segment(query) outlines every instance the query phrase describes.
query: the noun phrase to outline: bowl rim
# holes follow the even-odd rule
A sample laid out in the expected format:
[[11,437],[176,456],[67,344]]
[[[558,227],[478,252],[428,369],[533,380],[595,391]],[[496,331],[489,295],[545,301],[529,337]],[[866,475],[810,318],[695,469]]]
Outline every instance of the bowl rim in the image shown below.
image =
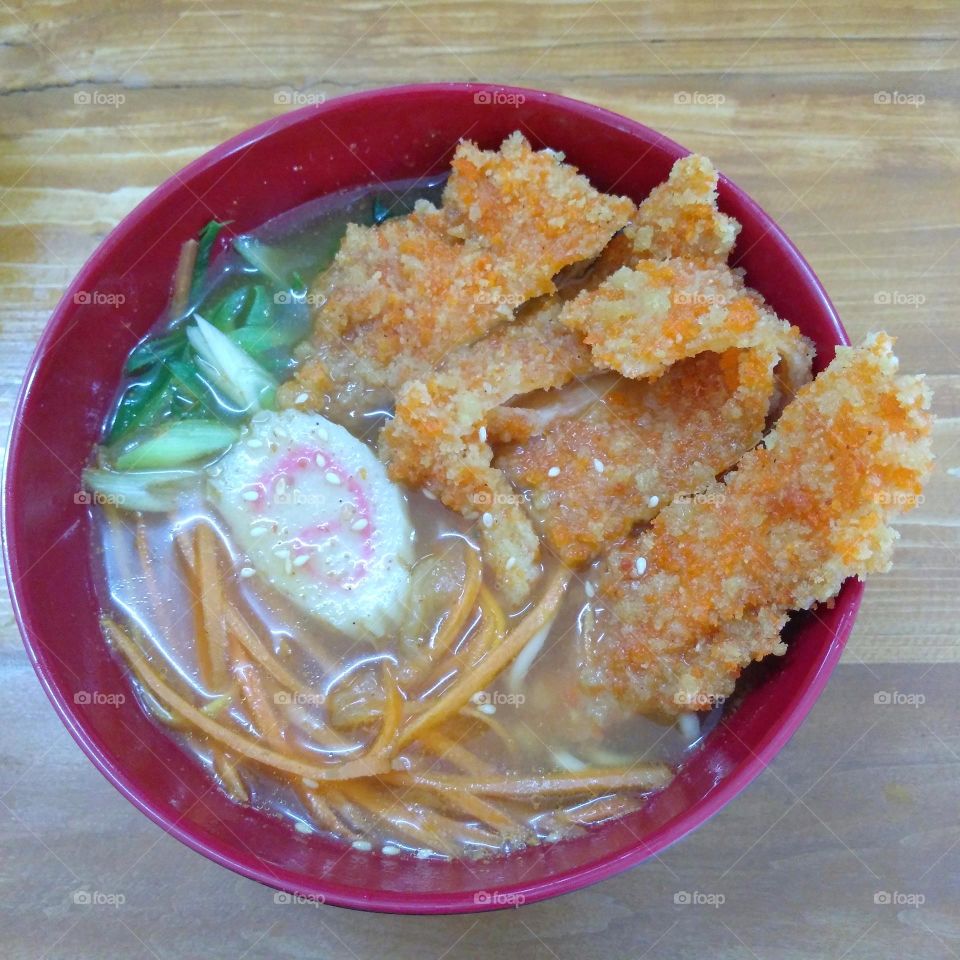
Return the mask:
[[[52,311],[30,357],[13,406],[4,457],[0,502],[0,543],[11,606],[29,660],[49,701],[78,746],[105,778],[136,808],[164,831],[207,859],[268,887],[310,897],[324,903],[364,911],[420,915],[476,912],[505,908],[509,903],[479,903],[471,890],[452,894],[439,891],[411,894],[381,889],[371,893],[315,877],[310,887],[283,868],[271,870],[231,854],[153,807],[114,759],[103,751],[75,714],[34,647],[31,612],[22,604],[17,585],[22,571],[19,545],[14,531],[12,490],[23,438],[22,419],[40,366],[52,345],[61,336],[74,296],[110,257],[114,238],[171,197],[185,180],[262,139],[334,108],[358,107],[375,100],[407,97],[437,91],[518,94],[574,116],[586,116],[685,156],[689,150],[642,123],[593,104],[549,91],[494,83],[446,82],[386,86],[339,96],[262,121],[210,149],[164,180],[114,226],[84,263]],[[526,904],[569,893],[610,877],[656,855],[702,825],[749,785],[766,767],[798,729],[823,690],[842,653],[862,600],[863,583],[848,579],[844,609],[832,639],[785,722],[770,730],[746,762],[697,804],[674,815],[658,829],[656,842],[639,841],[629,848],[539,880],[500,887],[497,894],[509,894]],[[849,345],[849,338],[819,278],[780,226],[743,190],[721,173],[726,189],[763,224],[764,234],[775,236],[832,325],[837,345]]]

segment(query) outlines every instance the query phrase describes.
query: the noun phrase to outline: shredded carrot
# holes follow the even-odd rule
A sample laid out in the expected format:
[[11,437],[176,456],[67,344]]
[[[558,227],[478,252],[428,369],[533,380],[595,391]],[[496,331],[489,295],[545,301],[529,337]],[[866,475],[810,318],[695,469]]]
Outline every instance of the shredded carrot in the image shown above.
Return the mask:
[[422,747],[435,757],[447,760],[455,766],[468,773],[480,776],[492,773],[491,766],[479,758],[470,750],[438,730],[431,730],[423,733],[418,741]]
[[398,786],[420,787],[441,791],[460,791],[475,795],[521,798],[535,798],[552,795],[587,794],[619,790],[648,791],[664,786],[672,778],[670,767],[661,763],[638,763],[628,767],[604,770],[592,769],[559,775],[555,774],[531,777],[511,774],[481,778],[457,775],[439,775],[396,771],[380,776],[384,782]]
[[196,558],[196,573],[205,634],[207,639],[210,671],[209,681],[212,688],[217,691],[223,687],[226,675],[227,653],[227,641],[226,622],[221,573],[218,560],[215,533],[206,523],[196,525],[194,536],[194,554]]
[[170,308],[171,316],[176,317],[181,315],[187,307],[198,248],[198,241],[192,238],[182,245],[174,277],[174,285]]
[[362,757],[336,765],[319,765],[307,763],[263,746],[211,719],[172,689],[152,668],[137,644],[112,620],[104,618],[103,627],[111,641],[124,655],[136,675],[168,709],[180,714],[201,731],[239,755],[272,768],[304,778],[318,780],[344,780],[356,777],[371,776],[386,772],[389,768],[389,761]]
[[429,709],[415,717],[401,730],[396,742],[396,749],[400,749],[417,738],[422,731],[429,729],[467,704],[475,693],[481,690],[504,669],[551,617],[563,598],[569,578],[569,571],[562,567],[553,577],[540,600],[521,622],[504,640],[469,671],[457,679],[449,689],[439,696]]
[[469,616],[476,604],[478,593],[483,590],[481,566],[477,552],[468,547],[465,552],[465,575],[463,588],[456,603],[450,610],[432,643],[430,652],[432,660],[436,661],[448,650],[455,638],[461,634]]
[[285,739],[283,730],[269,699],[262,679],[253,664],[243,659],[240,647],[236,641],[232,641],[230,645],[231,672],[238,682],[240,689],[240,705],[245,707],[255,728],[272,747],[281,750],[285,749]]

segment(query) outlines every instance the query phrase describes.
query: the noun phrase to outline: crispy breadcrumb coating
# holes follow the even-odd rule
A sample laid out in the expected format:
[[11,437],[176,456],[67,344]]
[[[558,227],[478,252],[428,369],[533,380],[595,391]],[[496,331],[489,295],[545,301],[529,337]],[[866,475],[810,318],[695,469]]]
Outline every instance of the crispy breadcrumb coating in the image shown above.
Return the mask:
[[895,534],[888,521],[915,504],[931,467],[929,393],[921,377],[899,376],[889,336],[873,335],[858,349],[838,348],[835,361],[789,403],[764,445],[746,454],[726,481],[710,483],[695,497],[676,500],[655,518],[648,530],[621,543],[610,553],[599,582],[597,628],[585,649],[587,687],[609,690],[638,711],[666,716],[709,707],[730,694],[741,669],[751,661],[785,651],[779,633],[788,613],[834,597],[847,577],[888,570]]
[[[707,352],[672,365],[658,381],[635,381],[622,378],[577,415],[554,417],[534,439],[499,452],[495,461],[518,490],[528,493],[528,504],[551,548],[567,565],[577,565],[593,558],[611,543],[626,535],[636,523],[650,519],[676,495],[696,491],[727,469],[761,440],[772,396],[776,353],[734,349],[722,354]],[[499,422],[500,436],[508,429],[519,430],[516,424]]]
[[501,471],[492,465],[493,453],[486,436],[487,413],[516,395],[565,384],[572,376],[592,370],[591,361],[578,338],[555,322],[559,304],[548,301],[539,309],[528,312],[522,321],[504,324],[484,339],[459,351],[429,379],[406,382],[397,396],[395,418],[381,432],[381,449],[391,479],[429,490],[450,508],[470,519],[477,519],[485,558],[510,603],[521,602],[539,573],[539,540],[517,496]]
[[640,261],[635,268],[621,268],[595,290],[584,291],[561,309],[560,322],[584,336],[598,367],[613,369],[634,379],[660,376],[671,364],[704,351],[723,352],[732,348],[758,348],[777,351],[783,358],[784,390],[790,395],[805,381],[814,347],[797,329],[776,316],[758,293],[744,286],[741,274],[722,266],[704,268],[690,261],[676,259],[661,261]]
[[499,151],[484,151],[467,141],[457,147],[440,210],[421,200],[412,213],[369,228],[350,224],[332,266],[314,282],[313,294],[322,304],[315,314],[315,343],[333,379],[395,390],[408,379],[425,376],[457,347],[473,342],[504,321],[512,320],[516,308],[530,299],[554,292],[554,276],[566,266],[596,257],[634,211],[633,201],[600,193],[555,151],[535,151],[518,131],[505,140]]
[[694,260],[704,265],[716,265],[726,262],[740,230],[740,224],[734,219],[720,212],[717,205],[717,173],[710,160],[703,156],[691,154],[676,161],[666,182],[654,188],[640,205],[633,223],[627,226],[624,233],[631,242],[635,259],[662,259],[681,258]]

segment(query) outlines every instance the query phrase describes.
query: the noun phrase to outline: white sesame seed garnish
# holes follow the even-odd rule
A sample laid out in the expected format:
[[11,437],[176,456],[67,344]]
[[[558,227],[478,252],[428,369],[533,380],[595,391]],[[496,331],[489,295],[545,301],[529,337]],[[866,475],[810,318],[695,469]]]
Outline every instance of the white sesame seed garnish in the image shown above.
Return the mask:
[[322,455],[318,453],[315,457],[315,461],[318,467],[323,468],[326,466],[326,459]]
[[250,578],[254,576],[256,571],[253,567],[246,566],[241,568],[239,572],[242,578]]
[[293,561],[293,566],[298,568],[303,566],[309,562],[310,558],[309,554],[303,554],[296,557]]
[[306,393],[300,393],[295,399],[295,404],[300,405],[306,403],[310,396]]
[[487,429],[485,425],[479,428],[478,432],[478,436],[481,443],[485,443],[487,440]]
[[290,550],[283,548],[278,548],[273,551],[273,555],[281,559],[287,559],[290,555]]
[[242,497],[245,501],[252,502],[259,500],[259,493],[254,490],[243,491]]
[[298,820],[295,824],[295,828],[299,833],[306,834],[311,834],[314,832],[312,827],[305,823]]
[[647,568],[647,562],[646,558],[642,557],[638,557],[635,562],[635,569],[638,576],[642,576],[645,572]]
[[355,521],[351,524],[351,530],[358,532],[364,530],[368,525],[368,520],[364,518],[360,518]]
[[415,857],[422,860],[429,859],[435,855],[433,851],[427,848],[420,848],[415,852]]
[[554,466],[549,469],[547,473],[548,477],[553,478],[558,477],[560,473],[560,469],[558,466]]
[[603,473],[605,468],[604,463],[600,460],[595,458],[593,461],[594,470],[598,473]]
[[313,779],[309,778],[303,778],[302,782],[304,786],[310,789],[319,789],[319,782]]
[[385,844],[381,849],[382,854],[388,856],[393,856],[397,855],[401,852],[399,847],[392,844]]
[[329,434],[323,427],[317,430],[317,435],[322,442],[329,442]]
[[359,839],[352,842],[352,847],[359,851],[368,852],[372,850],[372,845],[370,841]]
[[325,473],[325,480],[332,485],[340,485],[341,481],[339,477],[336,473],[330,472]]
[[585,593],[588,598],[593,598],[596,592],[596,588],[592,582],[588,580],[585,583]]
[[263,447],[263,441],[257,438],[252,438],[247,441],[247,446],[254,449]]
[[252,526],[249,532],[252,537],[258,537],[262,536],[268,532],[268,527],[262,526]]
[[648,498],[648,507],[653,508],[657,507],[660,501],[658,496],[653,495]]
[[512,569],[516,562],[516,558],[512,556],[507,559],[505,566],[505,569],[508,570]]
[[484,512],[482,516],[482,522],[485,527],[489,528],[493,526],[493,515],[489,512]]
[[477,707],[478,711],[486,715],[492,715],[496,713],[496,708],[495,704],[489,703],[482,703]]
[[422,492],[425,497],[430,500],[436,501],[437,497],[434,493],[427,489],[423,489]]
[[280,477],[275,485],[275,492],[278,496],[282,496],[286,493],[287,484],[286,480],[282,477]]

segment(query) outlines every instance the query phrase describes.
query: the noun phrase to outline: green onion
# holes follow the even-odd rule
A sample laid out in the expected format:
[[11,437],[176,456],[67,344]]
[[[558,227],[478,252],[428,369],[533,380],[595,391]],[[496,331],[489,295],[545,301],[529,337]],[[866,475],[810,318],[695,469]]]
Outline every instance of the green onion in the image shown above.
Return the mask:
[[157,421],[169,410],[173,397],[170,372],[162,366],[157,366],[147,380],[132,385],[125,390],[118,405],[108,435],[110,441],[117,439],[136,427],[143,427]]
[[200,232],[198,240],[198,246],[191,285],[191,296],[196,295],[203,283],[208,267],[213,246],[221,230],[232,221],[220,222],[213,220],[205,225]]
[[89,468],[83,471],[83,481],[85,489],[94,491],[109,502],[120,508],[150,512],[167,512],[174,507],[178,495],[186,481],[194,479],[201,474],[196,470],[187,470],[123,472]]
[[[249,313],[245,324],[250,327],[258,327],[272,324],[274,320],[273,300],[264,286],[258,285],[253,288],[253,298]],[[283,298],[286,294],[278,294],[277,298]]]
[[253,356],[275,349],[292,346],[303,338],[303,333],[293,329],[283,323],[267,327],[261,327],[247,326],[231,332],[228,335],[233,342]]
[[245,286],[235,290],[220,301],[213,307],[204,311],[211,324],[221,331],[227,332],[241,325],[246,310],[251,301],[251,292],[249,287]]
[[248,264],[273,281],[279,289],[290,289],[290,281],[282,261],[282,254],[275,249],[249,236],[242,236],[234,239],[233,244],[235,249]]
[[169,424],[151,436],[136,441],[116,457],[116,467],[120,470],[166,469],[180,466],[221,453],[238,439],[239,431],[229,425],[207,420],[184,420]]
[[184,346],[185,337],[181,329],[167,336],[154,337],[141,341],[129,355],[124,367],[124,374],[133,375],[145,369],[151,365],[160,362],[173,356]]
[[197,314],[196,325],[188,328],[187,335],[199,358],[206,364],[200,368],[201,373],[209,372],[213,385],[218,388],[244,412],[272,406],[276,384],[272,377],[243,349]]

